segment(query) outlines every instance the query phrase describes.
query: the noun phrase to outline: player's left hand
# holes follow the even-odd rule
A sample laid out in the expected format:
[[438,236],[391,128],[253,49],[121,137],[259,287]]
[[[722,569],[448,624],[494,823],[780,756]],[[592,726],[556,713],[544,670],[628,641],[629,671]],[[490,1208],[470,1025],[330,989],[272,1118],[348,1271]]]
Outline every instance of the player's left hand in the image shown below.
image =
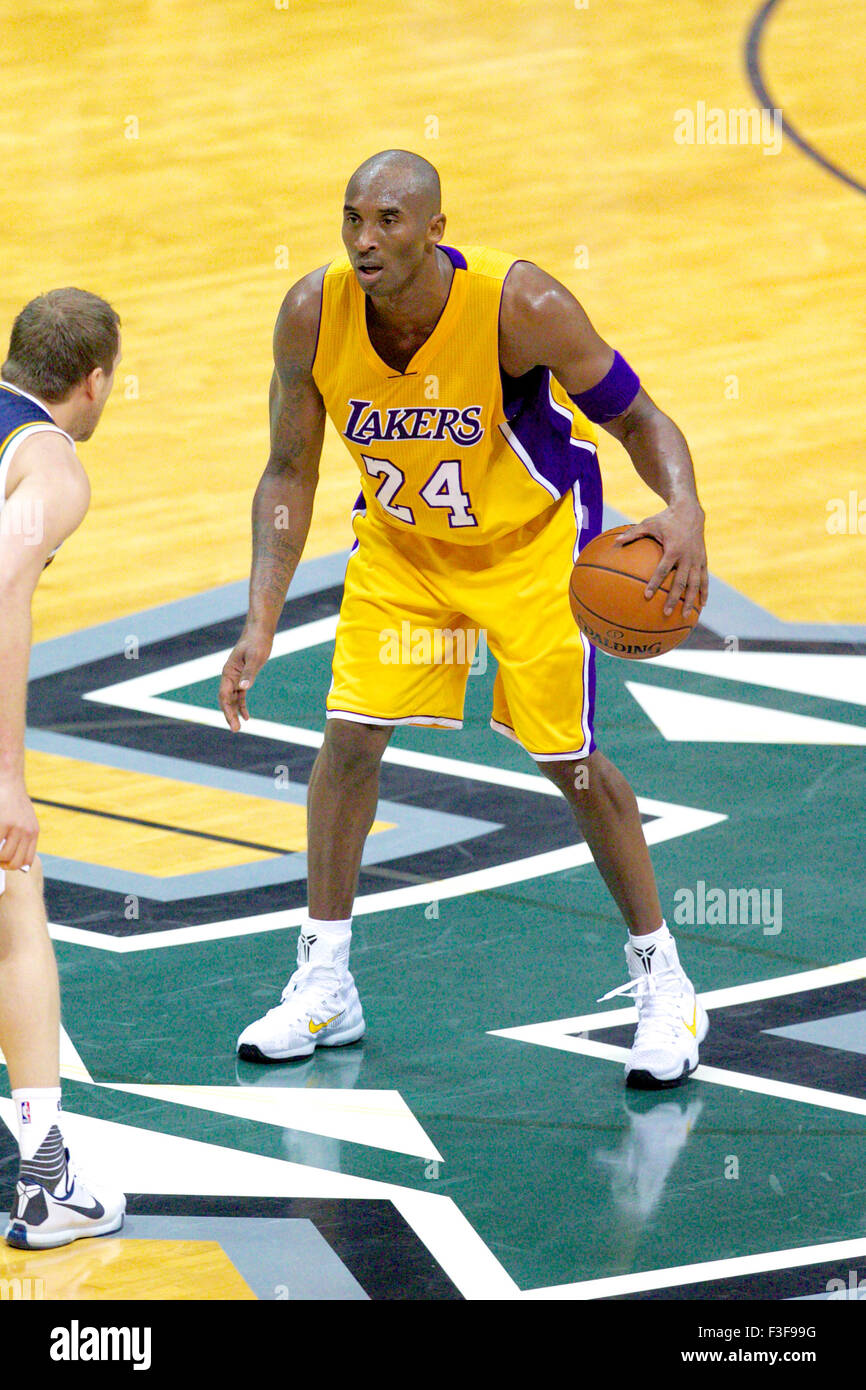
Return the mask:
[[666,616],[672,614],[679,599],[683,598],[683,615],[687,617],[696,605],[701,608],[706,604],[708,596],[708,580],[707,557],[704,538],[704,513],[699,503],[676,504],[628,528],[616,541],[616,545],[625,545],[643,536],[651,536],[663,546],[663,553],[645,591],[645,598],[650,599],[670,571],[675,571],[664,612]]

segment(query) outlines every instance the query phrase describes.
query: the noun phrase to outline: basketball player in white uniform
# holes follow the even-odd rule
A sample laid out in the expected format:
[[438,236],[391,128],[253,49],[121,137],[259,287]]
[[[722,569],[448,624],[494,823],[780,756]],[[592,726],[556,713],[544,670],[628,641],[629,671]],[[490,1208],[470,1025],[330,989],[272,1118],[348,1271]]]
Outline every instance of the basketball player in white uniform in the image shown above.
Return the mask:
[[78,528],[88,508],[91,488],[73,443],[92,436],[109,395],[120,354],[119,318],[105,300],[76,289],[60,289],[41,296],[26,306],[15,320],[0,383],[0,822],[0,1039],[15,1105],[21,1168],[5,1239],[16,1248],[37,1249],[66,1244],[78,1238],[116,1232],[123,1224],[126,1198],[82,1182],[64,1142],[60,1109],[58,975],[46,921],[40,860],[36,854],[39,825],[23,779],[28,671],[31,640],[31,601],[40,576],[62,542]]

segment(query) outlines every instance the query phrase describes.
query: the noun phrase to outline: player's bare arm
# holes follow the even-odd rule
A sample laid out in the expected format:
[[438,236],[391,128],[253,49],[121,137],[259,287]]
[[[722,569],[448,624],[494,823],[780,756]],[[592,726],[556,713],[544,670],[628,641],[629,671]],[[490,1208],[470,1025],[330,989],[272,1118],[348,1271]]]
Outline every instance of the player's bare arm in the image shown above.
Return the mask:
[[[639,476],[667,503],[665,510],[624,531],[621,541],[624,545],[642,535],[652,535],[663,546],[663,553],[646,591],[649,598],[670,571],[675,571],[665,612],[671,613],[681,596],[685,616],[696,603],[705,604],[708,593],[708,576],[704,532],[704,514],[698,499],[692,462],[683,433],[641,387],[626,410],[603,423],[603,427],[624,445]],[[539,365],[549,367],[570,396],[578,396],[602,382],[614,364],[615,350],[596,332],[581,305],[565,287],[532,263],[518,262],[510,271],[503,289],[500,341],[500,362],[506,374],[517,377]]]
[[218,700],[228,724],[237,733],[241,719],[249,719],[246,698],[256,676],[270,655],[274,635],[291,581],[302,554],[312,517],[324,431],[325,408],[312,374],[318,330],[324,267],[303,278],[289,291],[279,312],[274,335],[274,368],[270,392],[270,455],[254,497],[252,512],[253,548],[248,615],[241,637],[224,667]]
[[44,432],[27,439],[19,449],[10,472],[6,504],[0,517],[0,668],[4,694],[0,712],[0,868],[15,870],[31,866],[36,852],[38,822],[24,783],[24,754],[28,672],[32,630],[31,609],[32,596],[50,554],[81,524],[89,503],[90,491],[86,474],[71,445],[59,434]]

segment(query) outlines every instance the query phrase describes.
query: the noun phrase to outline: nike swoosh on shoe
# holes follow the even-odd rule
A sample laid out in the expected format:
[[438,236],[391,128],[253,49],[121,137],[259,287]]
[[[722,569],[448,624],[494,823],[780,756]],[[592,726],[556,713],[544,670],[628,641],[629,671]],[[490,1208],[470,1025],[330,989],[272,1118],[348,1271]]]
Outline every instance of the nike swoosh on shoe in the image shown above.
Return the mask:
[[312,1019],[309,1020],[309,1032],[314,1035],[318,1033],[341,1017],[345,1011],[344,1009],[327,1020],[321,1023],[317,1023]]
[[84,1216],[90,1216],[98,1219],[105,1215],[105,1208],[95,1198],[91,1207],[84,1207],[76,1204],[68,1200],[56,1199],[65,1209],[71,1210]]

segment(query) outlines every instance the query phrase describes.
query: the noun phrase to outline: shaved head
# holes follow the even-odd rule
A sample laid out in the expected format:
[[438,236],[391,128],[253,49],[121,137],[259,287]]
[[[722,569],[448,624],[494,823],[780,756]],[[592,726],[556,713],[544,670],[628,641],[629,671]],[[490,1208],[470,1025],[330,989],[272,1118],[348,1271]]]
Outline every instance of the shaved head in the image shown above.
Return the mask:
[[416,154],[405,150],[393,149],[375,154],[363,162],[352,175],[347,186],[346,201],[352,203],[357,196],[367,194],[391,194],[396,198],[411,200],[423,217],[432,218],[441,211],[441,190],[438,172],[430,162]]
[[450,283],[452,265],[437,247],[444,233],[446,219],[440,208],[440,177],[431,163],[413,152],[395,149],[380,152],[365,160],[352,175],[347,186],[343,211],[342,238],[359,282],[367,295],[383,301],[410,292],[417,298],[437,302],[444,282]]

